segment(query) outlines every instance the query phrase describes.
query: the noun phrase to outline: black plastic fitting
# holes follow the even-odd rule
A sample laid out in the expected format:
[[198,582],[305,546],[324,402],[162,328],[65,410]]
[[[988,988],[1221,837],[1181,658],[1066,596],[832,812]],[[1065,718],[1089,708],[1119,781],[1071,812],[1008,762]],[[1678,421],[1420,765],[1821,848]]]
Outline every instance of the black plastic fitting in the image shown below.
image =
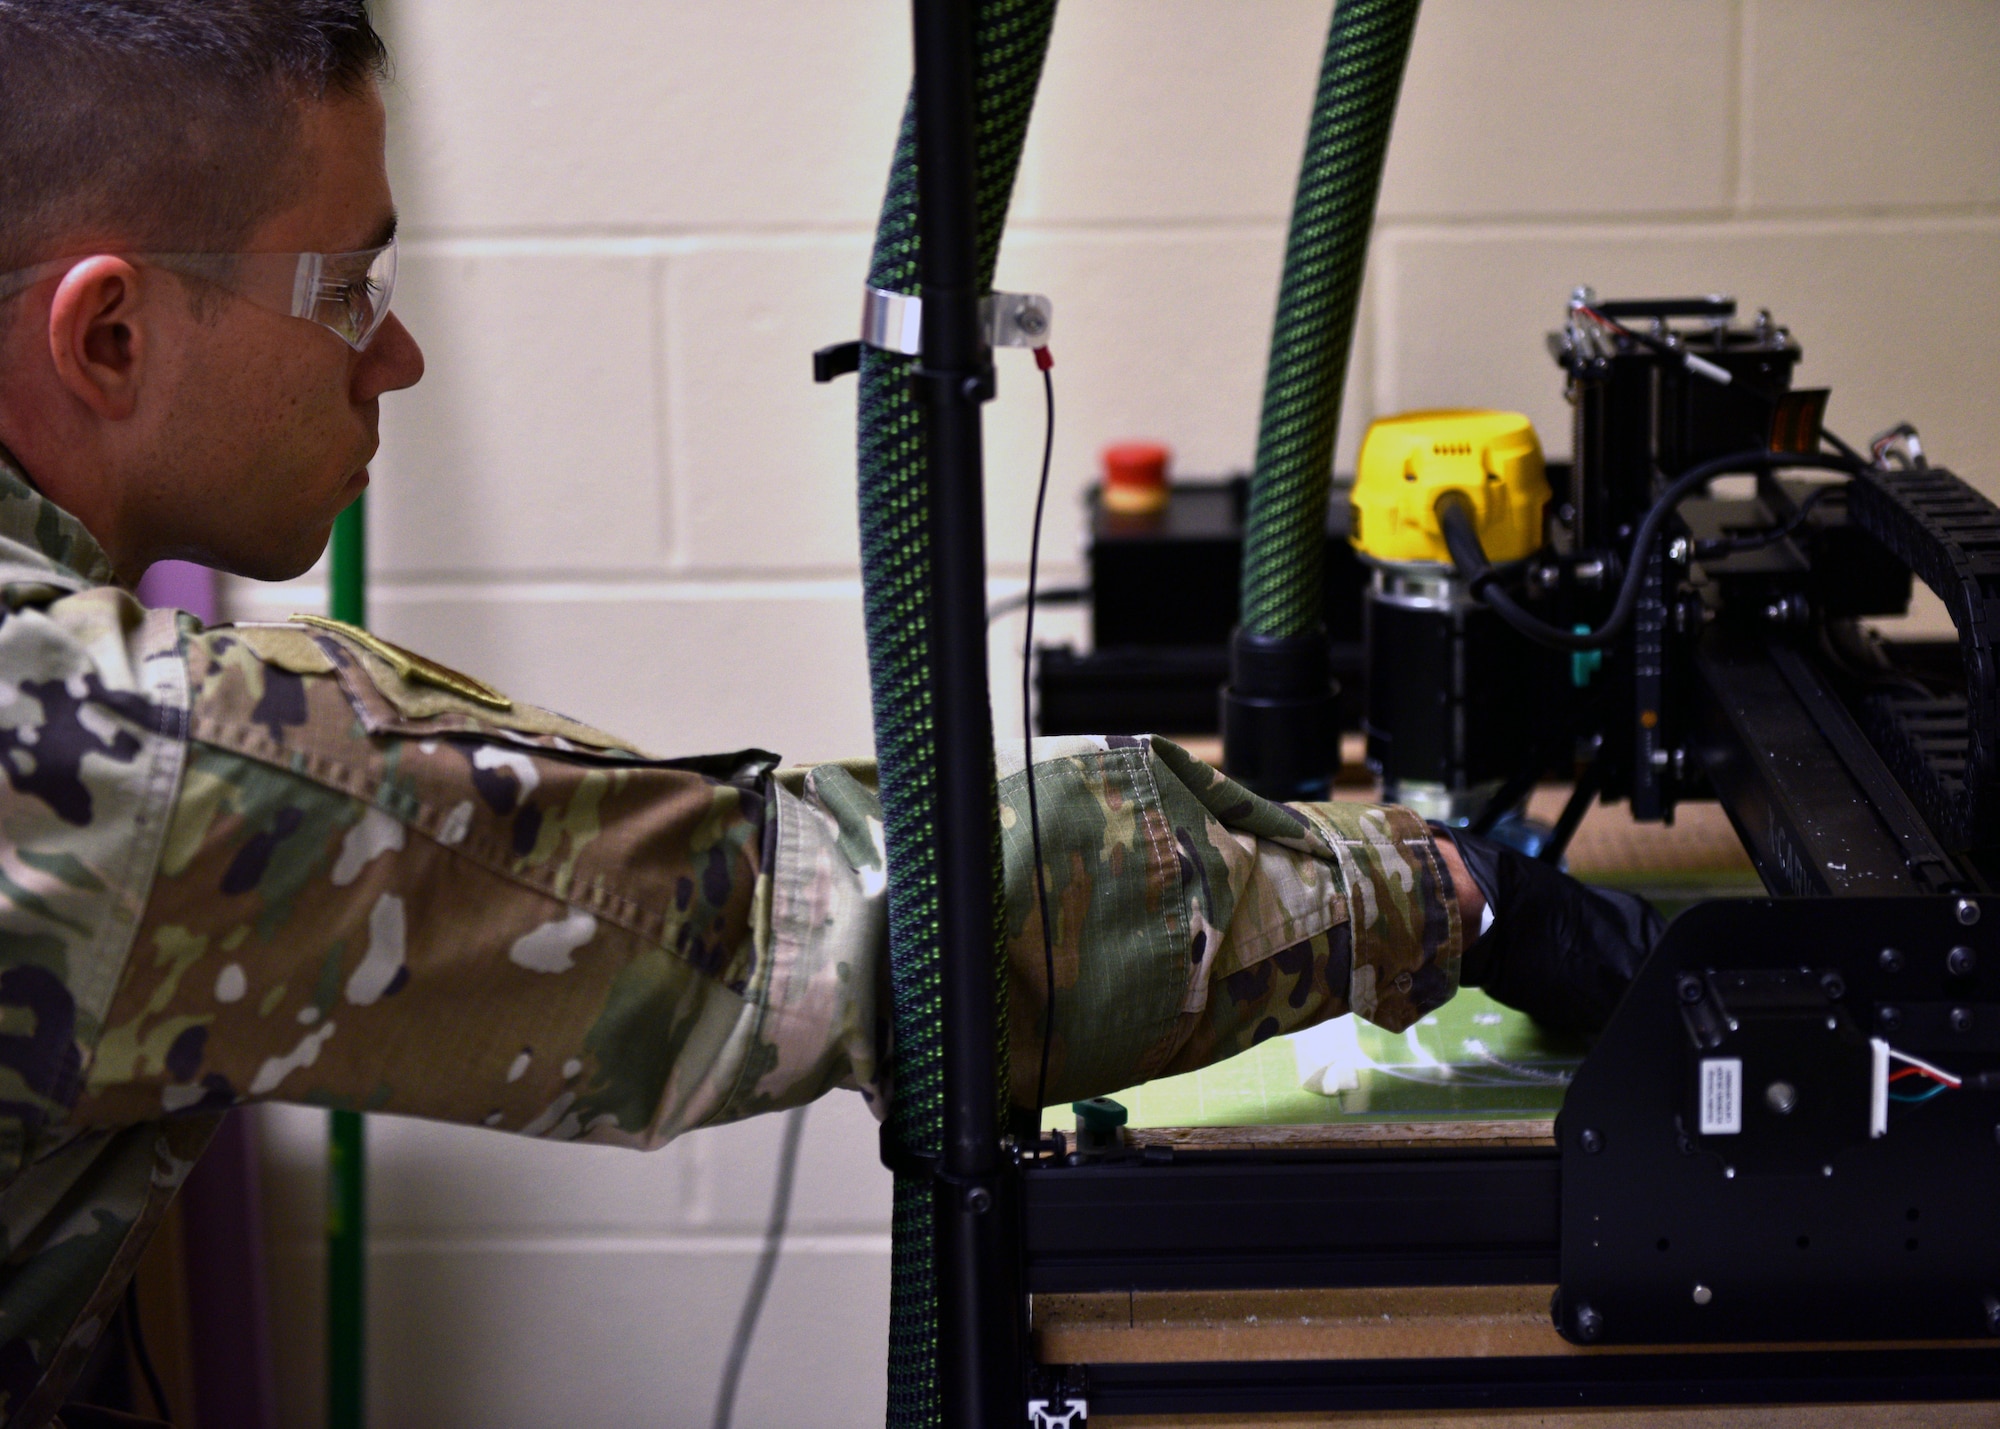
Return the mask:
[[1323,627],[1304,637],[1269,637],[1238,628],[1231,634],[1230,683],[1221,691],[1221,728],[1225,772],[1256,793],[1277,800],[1317,800],[1326,798],[1339,763],[1335,696],[1338,688],[1332,676],[1327,636]]

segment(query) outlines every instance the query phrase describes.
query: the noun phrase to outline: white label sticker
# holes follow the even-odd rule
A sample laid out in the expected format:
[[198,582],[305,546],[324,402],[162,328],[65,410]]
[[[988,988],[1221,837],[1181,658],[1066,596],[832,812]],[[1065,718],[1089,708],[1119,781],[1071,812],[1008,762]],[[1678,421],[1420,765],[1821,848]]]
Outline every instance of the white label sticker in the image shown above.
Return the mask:
[[1702,1135],[1740,1135],[1742,1128],[1742,1062],[1738,1059],[1704,1059],[1700,1065],[1699,1129]]

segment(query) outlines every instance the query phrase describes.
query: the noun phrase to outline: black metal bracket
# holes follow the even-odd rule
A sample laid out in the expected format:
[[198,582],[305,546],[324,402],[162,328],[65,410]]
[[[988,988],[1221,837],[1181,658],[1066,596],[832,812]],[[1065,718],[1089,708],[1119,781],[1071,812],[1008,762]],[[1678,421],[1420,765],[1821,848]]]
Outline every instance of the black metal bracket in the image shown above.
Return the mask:
[[832,382],[838,378],[858,371],[863,344],[856,339],[817,349],[813,355],[814,382],[821,384]]
[[974,1175],[955,1174],[947,1170],[942,1155],[911,1152],[895,1136],[890,1125],[885,1122],[878,1129],[878,1154],[882,1165],[896,1175],[927,1180],[939,1187],[953,1189],[962,1208],[974,1215],[983,1215],[997,1203],[1003,1172]]
[[878,1153],[881,1164],[894,1175],[930,1179],[937,1179],[942,1167],[942,1157],[936,1154],[924,1154],[909,1150],[896,1135],[892,1124],[886,1120],[878,1128]]
[[912,370],[908,380],[913,391],[920,400],[936,401],[945,400],[982,403],[993,400],[997,395],[997,380],[995,368],[990,361],[986,361],[970,374],[954,371],[942,371],[919,367]]

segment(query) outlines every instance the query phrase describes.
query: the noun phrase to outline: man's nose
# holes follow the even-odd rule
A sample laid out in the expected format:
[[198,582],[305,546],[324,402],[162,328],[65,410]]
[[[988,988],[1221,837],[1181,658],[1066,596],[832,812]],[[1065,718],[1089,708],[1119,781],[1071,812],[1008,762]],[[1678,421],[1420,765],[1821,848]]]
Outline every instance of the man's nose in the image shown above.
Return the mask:
[[413,387],[424,376],[425,360],[419,344],[392,311],[387,317],[357,363],[354,375],[354,401],[359,402],[373,401],[384,393]]

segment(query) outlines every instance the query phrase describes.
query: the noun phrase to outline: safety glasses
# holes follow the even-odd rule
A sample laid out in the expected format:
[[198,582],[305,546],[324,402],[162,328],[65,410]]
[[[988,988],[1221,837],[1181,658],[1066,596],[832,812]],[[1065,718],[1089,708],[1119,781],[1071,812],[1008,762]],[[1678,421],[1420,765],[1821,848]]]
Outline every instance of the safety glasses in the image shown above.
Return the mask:
[[[380,247],[343,253],[233,254],[122,254],[128,261],[153,265],[194,280],[219,286],[273,313],[314,322],[332,331],[356,351],[366,349],[390,311],[397,270],[397,247],[394,241]],[[0,275],[0,302],[67,269],[82,259],[69,257]]]

